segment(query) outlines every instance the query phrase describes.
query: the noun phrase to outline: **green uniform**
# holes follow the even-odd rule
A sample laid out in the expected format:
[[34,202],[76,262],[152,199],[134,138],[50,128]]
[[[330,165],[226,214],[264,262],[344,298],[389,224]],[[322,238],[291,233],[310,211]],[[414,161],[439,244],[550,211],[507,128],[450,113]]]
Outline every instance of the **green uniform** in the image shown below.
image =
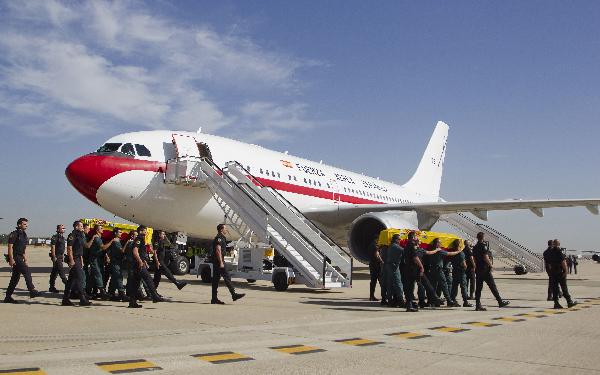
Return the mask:
[[466,303],[468,298],[467,287],[466,268],[463,267],[463,263],[465,262],[465,254],[466,253],[462,252],[455,256],[451,258],[452,266],[452,282],[451,295],[454,301],[455,300],[458,292],[458,288],[460,285],[461,294],[464,302]]
[[404,296],[400,270],[399,267],[403,257],[404,249],[397,244],[393,244],[387,249],[384,264],[387,292],[389,299],[393,300],[397,303],[404,301]]
[[447,302],[452,301],[448,288],[447,282],[444,271],[444,257],[447,256],[448,252],[444,250],[440,250],[434,254],[427,256],[431,265],[429,273],[429,279],[431,282],[433,289],[437,290],[438,286],[441,287],[441,290]]
[[104,251],[102,250],[103,242],[100,237],[96,237],[93,241],[91,246],[89,250],[90,262],[90,274],[92,283],[92,287],[95,287],[101,290],[104,286],[103,281],[103,273]]
[[115,293],[115,290],[119,292],[124,292],[122,269],[124,256],[123,248],[120,240],[116,239],[107,250],[110,258],[110,266],[109,264],[111,278],[108,290],[109,294]]

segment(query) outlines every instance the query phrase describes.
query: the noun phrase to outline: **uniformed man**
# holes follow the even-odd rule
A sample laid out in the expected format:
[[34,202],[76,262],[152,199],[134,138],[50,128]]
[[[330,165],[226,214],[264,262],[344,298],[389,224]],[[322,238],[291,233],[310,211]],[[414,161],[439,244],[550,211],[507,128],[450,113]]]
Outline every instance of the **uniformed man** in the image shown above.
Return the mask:
[[467,269],[465,273],[466,279],[466,286],[469,290],[469,295],[468,299],[473,301],[474,297],[475,286],[476,282],[475,279],[476,275],[475,268],[475,262],[473,257],[471,241],[469,240],[465,240],[465,246],[463,252],[465,256],[465,260],[467,265]]
[[[549,259],[549,253],[552,251],[553,247],[553,240],[548,240],[547,243],[548,247],[547,248],[543,253],[544,265],[546,272],[548,276],[548,284],[547,301],[552,301],[554,300],[552,292],[552,275],[549,268],[548,264],[546,260]],[[559,295],[560,299],[561,295]]]
[[213,240],[212,250],[210,255],[212,262],[213,273],[212,278],[212,293],[211,304],[225,304],[221,301],[217,297],[219,282],[222,277],[232,297],[232,300],[235,301],[245,296],[245,293],[236,293],[231,281],[230,276],[225,267],[224,258],[226,248],[227,240],[225,235],[229,233],[224,224],[218,224],[217,229],[218,235]]
[[[120,238],[122,232],[118,227],[113,230],[113,238],[107,251],[109,259],[110,282],[108,286],[108,293],[112,301],[119,301],[123,302],[129,300],[125,295],[125,289],[123,285],[123,278],[122,271],[123,267],[124,251]],[[116,291],[118,294],[114,295]]]
[[577,255],[573,255],[572,257],[572,261],[573,265],[574,274],[577,274],[578,261],[578,257]]
[[[459,286],[460,288],[461,294],[463,301],[463,307],[472,307],[472,304],[468,303],[468,298],[466,282],[467,282],[466,273],[467,267],[466,254],[463,249],[463,251],[454,256],[450,258],[452,263],[452,279],[451,296],[454,301],[456,301]],[[459,240],[455,240],[453,245],[455,250],[459,250],[460,242]]]
[[[379,301],[375,296],[375,292],[377,283],[378,281],[381,289],[381,271],[383,263],[380,255],[379,248],[377,245],[377,239],[374,239],[370,247],[369,251],[370,259],[369,263],[370,279],[370,301]],[[382,298],[383,300],[383,293]]]
[[51,244],[50,257],[52,261],[52,268],[49,281],[50,289],[49,287],[49,292],[54,293],[59,293],[55,286],[55,282],[58,275],[65,286],[67,282],[67,279],[63,267],[65,248],[66,250],[66,240],[64,237],[65,228],[63,224],[59,224],[56,228],[56,233],[51,238]]
[[73,224],[74,231],[67,237],[67,259],[70,269],[67,284],[66,284],[62,302],[62,306],[73,306],[73,304],[70,300],[70,294],[73,289],[77,291],[80,302],[80,306],[88,306],[92,304],[88,299],[85,290],[84,282],[85,278],[83,270],[83,255],[84,247],[91,245],[91,241],[86,243],[86,237],[84,231],[83,225],[81,221],[75,221]]
[[28,225],[28,220],[25,218],[20,218],[17,222],[16,230],[10,233],[8,237],[8,262],[12,270],[12,274],[6,293],[4,303],[19,303],[11,297],[20,279],[21,273],[24,277],[30,294],[30,298],[34,298],[39,296],[42,294],[36,290],[33,284],[31,274],[27,262],[26,247],[28,243],[28,238],[26,232]]
[[158,233],[158,238],[155,242],[153,248],[155,252],[155,256],[157,257],[157,265],[153,280],[155,288],[157,289],[161,279],[161,275],[164,274],[167,278],[170,281],[180,290],[188,284],[184,281],[178,281],[174,276],[171,271],[167,266],[166,259],[166,252],[170,249],[172,245],[170,241],[167,237],[165,232],[161,230]]
[[148,270],[148,266],[149,258],[146,249],[146,244],[145,239],[147,228],[141,225],[137,230],[139,234],[134,243],[132,251],[133,259],[133,283],[128,280],[129,296],[130,299],[128,308],[138,308],[143,307],[137,303],[137,290],[139,289],[141,280],[143,279],[148,287],[153,302],[155,303],[164,301],[158,294],[154,286],[152,278]]
[[[431,251],[427,251],[420,247],[419,239],[415,232],[413,231],[408,234],[407,244],[405,248],[405,253],[404,262],[409,261],[413,253],[415,253],[423,267],[424,271],[422,275],[418,275],[418,267],[416,268],[413,260],[411,267],[405,266],[406,272],[407,286],[412,274],[412,282],[417,284],[418,308],[424,308],[430,306],[437,307],[441,306],[441,302],[438,297],[427,275],[431,269],[431,265],[428,261],[429,257],[425,257],[425,255],[435,253]],[[407,293],[405,290],[405,296]]]
[[385,268],[385,259],[387,251],[388,246],[381,246],[379,249],[380,258],[382,259],[382,263],[381,274],[380,278],[381,282],[380,286],[381,288],[381,294],[382,296],[380,304],[383,305],[388,305],[388,293],[387,278]]
[[555,239],[553,242],[553,247],[547,254],[546,252],[544,259],[548,269],[552,286],[552,291],[555,309],[563,309],[559,302],[559,285],[562,290],[564,298],[566,299],[569,308],[577,304],[577,303],[572,300],[567,288],[567,275],[568,271],[566,262],[566,258],[561,249],[559,240]]
[[[129,284],[135,282],[133,281],[134,265],[133,250],[133,246],[138,235],[137,231],[131,231],[128,236],[128,238],[124,246],[124,261],[123,265],[127,268],[127,273],[126,294],[129,299],[131,299],[130,290],[131,288]],[[136,299],[140,299],[142,293],[136,290]]]
[[391,239],[391,243],[386,252],[386,257],[384,262],[388,299],[388,306],[393,307],[403,307],[407,306],[407,302],[405,302],[401,271],[400,270],[400,265],[402,261],[404,250],[400,245],[401,237],[399,234],[394,234]]
[[476,293],[475,297],[476,301],[476,311],[486,311],[487,309],[481,305],[481,294],[484,282],[487,284],[498,303],[501,308],[509,305],[509,301],[502,300],[498,291],[492,274],[493,268],[490,252],[487,242],[485,241],[483,232],[478,232],[477,237],[478,243],[473,247],[473,256],[475,261],[476,279]]
[[569,255],[568,254],[565,258],[567,265],[568,270],[568,274],[572,274],[573,268],[573,264],[572,257]]
[[442,249],[440,239],[436,238],[431,244],[432,251],[425,253],[430,257],[429,261],[431,265],[431,270],[429,274],[429,279],[436,290],[439,286],[446,300],[446,302],[448,307],[457,307],[461,306],[452,298],[448,289],[448,284],[444,268],[444,257],[453,257],[461,253],[461,249],[451,252]]
[[406,308],[408,312],[418,312],[418,307],[414,302],[414,291],[415,283],[421,283],[421,278],[424,274],[424,267],[419,255],[418,244],[415,231],[409,232],[403,258],[403,261],[406,265],[407,274],[405,277],[406,283],[404,291],[406,296]]
[[104,259],[106,254],[105,252],[115,240],[114,238],[104,245],[102,238],[103,228],[101,225],[95,225],[93,230],[92,243],[90,247],[90,273],[93,292],[93,298],[97,298],[105,300],[109,299],[104,287],[103,277],[104,273]]

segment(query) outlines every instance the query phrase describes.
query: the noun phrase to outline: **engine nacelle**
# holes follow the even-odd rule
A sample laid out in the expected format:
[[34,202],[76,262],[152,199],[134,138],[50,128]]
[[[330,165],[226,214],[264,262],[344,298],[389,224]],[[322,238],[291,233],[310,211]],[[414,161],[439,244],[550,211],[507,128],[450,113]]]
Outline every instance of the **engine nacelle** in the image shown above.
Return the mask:
[[383,212],[367,213],[360,216],[353,221],[348,236],[348,246],[354,258],[364,263],[368,263],[370,256],[369,252],[372,245],[373,241],[377,239],[381,231],[389,228],[408,229],[418,229],[418,218],[416,212],[408,212],[391,211],[387,212]]

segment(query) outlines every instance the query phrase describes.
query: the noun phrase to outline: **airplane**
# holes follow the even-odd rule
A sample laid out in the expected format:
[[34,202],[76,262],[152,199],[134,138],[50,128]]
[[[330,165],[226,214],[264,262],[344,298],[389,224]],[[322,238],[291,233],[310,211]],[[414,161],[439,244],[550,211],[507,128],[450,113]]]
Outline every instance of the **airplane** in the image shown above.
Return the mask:
[[598,216],[600,199],[515,200],[447,202],[440,197],[440,190],[449,126],[440,120],[436,126],[414,175],[405,184],[399,185],[342,169],[223,137],[201,133],[162,130],[125,133],[112,137],[94,152],[80,157],[69,164],[65,172],[67,178],[77,191],[94,203],[117,216],[137,223],[171,232],[183,232],[192,237],[208,240],[214,238],[216,225],[223,221],[223,213],[209,189],[163,183],[167,161],[178,158],[178,139],[192,137],[202,156],[210,159],[221,168],[229,161],[236,160],[262,184],[276,189],[302,213],[342,246],[347,246],[354,258],[368,263],[367,248],[380,231],[389,228],[402,228],[430,230],[441,215],[466,211],[486,221],[488,211],[526,209],[541,217],[544,208],[581,206]]

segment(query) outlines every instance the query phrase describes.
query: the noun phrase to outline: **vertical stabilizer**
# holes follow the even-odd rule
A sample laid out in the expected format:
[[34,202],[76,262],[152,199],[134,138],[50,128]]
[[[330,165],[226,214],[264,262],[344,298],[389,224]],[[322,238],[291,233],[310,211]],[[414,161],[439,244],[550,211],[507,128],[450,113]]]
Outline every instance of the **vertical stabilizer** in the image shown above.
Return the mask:
[[431,138],[416,171],[409,181],[403,186],[422,195],[433,197],[439,197],[440,188],[448,134],[449,125],[441,121],[438,121]]

